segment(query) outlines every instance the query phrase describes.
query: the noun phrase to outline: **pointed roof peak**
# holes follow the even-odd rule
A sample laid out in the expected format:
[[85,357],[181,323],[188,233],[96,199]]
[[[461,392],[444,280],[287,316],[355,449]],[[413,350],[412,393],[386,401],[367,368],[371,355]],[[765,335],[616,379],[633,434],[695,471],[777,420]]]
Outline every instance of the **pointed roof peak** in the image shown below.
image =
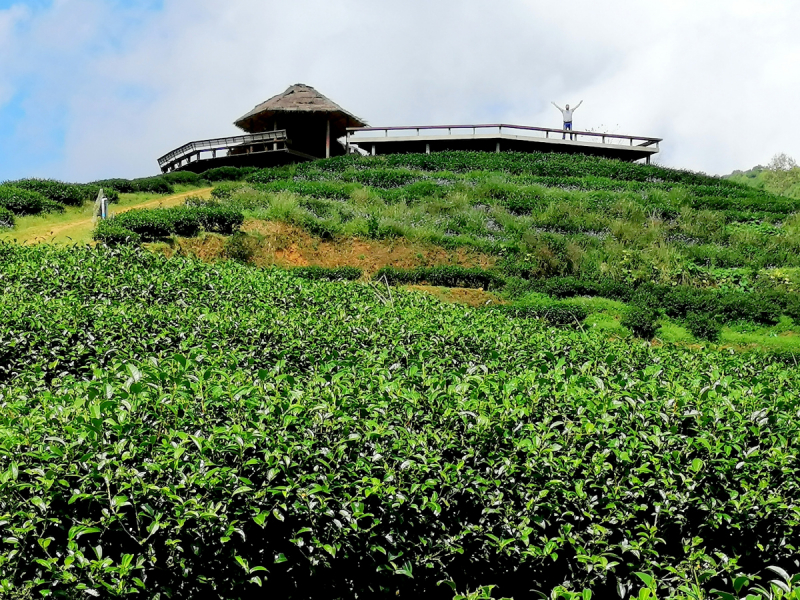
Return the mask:
[[296,113],[300,112],[317,113],[330,113],[332,118],[341,123],[345,127],[355,127],[367,125],[364,121],[344,109],[311,86],[301,83],[289,86],[283,93],[274,96],[263,102],[242,117],[235,121],[235,125],[247,131],[252,131],[257,121],[266,119],[277,113]]

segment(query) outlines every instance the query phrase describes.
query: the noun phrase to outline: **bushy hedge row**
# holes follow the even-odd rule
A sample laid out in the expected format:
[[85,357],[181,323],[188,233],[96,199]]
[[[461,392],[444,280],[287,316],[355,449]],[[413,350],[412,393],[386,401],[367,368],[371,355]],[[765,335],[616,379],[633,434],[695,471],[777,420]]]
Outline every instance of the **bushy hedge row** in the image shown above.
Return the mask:
[[556,178],[578,178],[593,177],[624,181],[632,181],[650,184],[668,183],[689,186],[702,186],[703,195],[774,199],[778,197],[761,190],[753,189],[727,180],[689,171],[672,169],[651,165],[644,165],[579,154],[526,153],[510,152],[496,153],[455,151],[426,154],[403,154],[368,157],[344,156],[300,165],[297,169],[298,176],[315,171],[325,171],[332,174],[367,168],[378,169],[407,169],[423,171],[448,171],[456,173],[466,173],[474,171],[505,172],[514,175],[523,175]]
[[226,166],[224,167],[219,167],[207,170],[202,173],[202,178],[208,182],[229,181],[239,181],[243,180],[248,176],[260,170],[255,167],[238,167]]
[[0,206],[0,228],[9,228],[14,227],[15,221],[14,213],[8,209],[4,207]]
[[436,266],[434,267],[420,267],[409,269],[404,269],[392,267],[384,267],[375,274],[374,279],[379,280],[385,280],[390,284],[427,284],[437,286],[491,289],[500,287],[505,283],[502,276],[495,272],[479,268],[469,268],[457,266]]
[[[95,200],[102,186],[95,184],[76,184],[47,179],[23,179],[9,183],[14,187],[38,193],[52,201],[64,205],[79,206],[86,202]],[[104,192],[107,198],[112,202],[118,201],[119,195],[115,189],[105,188]]]
[[530,280],[527,285],[529,291],[546,294],[555,298],[564,298],[580,296],[592,296],[608,298],[661,310],[668,316],[684,319],[690,313],[709,315],[723,323],[728,323],[742,320],[769,325],[776,324],[783,313],[793,318],[800,318],[800,294],[780,291],[758,292],[729,291],[696,288],[682,285],[674,286],[659,285],[648,283],[637,286],[608,279],[589,280],[572,277],[554,277],[546,279]]
[[332,267],[308,266],[306,267],[300,267],[291,269],[291,273],[296,276],[306,279],[313,280],[321,280],[332,281],[345,280],[350,281],[359,279],[363,274],[362,268],[348,266],[342,267]]
[[225,234],[231,234],[240,227],[244,219],[242,213],[228,207],[209,205],[207,206],[182,207],[146,210],[132,210],[100,222],[94,234],[94,239],[111,245],[126,242],[153,241],[175,235],[186,237],[194,236],[202,229],[207,231]]
[[21,215],[38,214],[43,212],[63,210],[63,205],[51,200],[37,192],[5,184],[0,186],[0,206],[16,215]]
[[270,183],[274,181],[292,180],[298,168],[294,165],[289,166],[268,168],[262,169],[257,169],[245,177],[246,180],[252,183]]
[[168,194],[174,193],[174,186],[163,175],[132,180],[119,178],[100,180],[93,183],[106,189],[112,189],[120,193],[145,193]]
[[571,326],[580,325],[590,312],[584,307],[555,302],[531,305],[494,305],[488,309],[514,318],[539,319],[555,326]]

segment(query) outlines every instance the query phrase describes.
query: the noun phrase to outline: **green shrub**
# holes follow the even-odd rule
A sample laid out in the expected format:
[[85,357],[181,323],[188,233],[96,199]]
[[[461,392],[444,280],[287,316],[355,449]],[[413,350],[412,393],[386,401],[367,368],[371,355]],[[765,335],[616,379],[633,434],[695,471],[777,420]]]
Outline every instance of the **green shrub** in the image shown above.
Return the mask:
[[0,228],[11,228],[15,225],[15,220],[14,213],[8,209],[4,207],[0,206]]
[[17,215],[38,214],[50,210],[63,210],[63,206],[55,203],[51,201],[40,193],[4,184],[0,186],[0,206]]
[[686,316],[684,322],[687,329],[697,339],[713,342],[718,341],[720,336],[722,327],[719,321],[712,315],[707,313],[689,312]]
[[194,218],[198,219],[201,226],[205,231],[213,232],[223,234],[232,234],[239,229],[244,220],[243,214],[239,211],[229,207],[221,206],[208,205],[204,206],[199,206],[189,209]]
[[75,185],[53,180],[37,179],[26,179],[13,182],[14,187],[31,191],[36,192],[53,201],[66,205],[79,206],[91,198],[91,190],[88,190],[86,186]]
[[528,290],[540,293],[557,298],[584,297],[601,297],[623,301],[630,301],[634,291],[630,285],[609,279],[591,280],[568,276],[564,277],[554,277],[543,279],[533,279],[528,282]]
[[174,193],[174,188],[170,182],[162,176],[149,177],[131,180],[125,179],[109,179],[93,182],[94,185],[108,189],[114,190],[119,193],[143,193],[170,194]]
[[191,171],[174,171],[161,175],[160,177],[172,185],[186,185],[199,186],[205,183],[204,178],[200,175]]
[[243,189],[243,184],[239,182],[229,181],[224,181],[214,186],[211,193],[212,197],[219,200],[228,199],[238,190]]
[[[9,183],[18,188],[39,193],[53,202],[65,205],[80,206],[86,202],[95,200],[102,186],[91,184],[71,184],[55,180],[41,179],[22,179]],[[119,195],[117,191],[109,188],[103,191],[111,203],[118,201]]]
[[260,169],[246,176],[245,180],[252,183],[268,183],[278,181],[290,180],[295,176],[296,166],[290,166]]
[[131,230],[121,226],[112,218],[103,220],[99,222],[92,235],[93,239],[109,246],[116,246],[124,244],[138,244],[142,241],[141,236]]
[[116,227],[136,233],[142,241],[153,241],[175,235],[186,237],[191,237],[195,235],[202,229],[211,232],[226,234],[231,234],[241,226],[244,218],[241,212],[228,207],[216,205],[132,210],[115,216],[108,220],[114,223]]
[[553,326],[578,326],[588,317],[589,312],[585,307],[555,302],[532,305],[495,305],[489,309],[501,313],[513,318],[540,319]]
[[336,281],[343,280],[358,280],[363,274],[363,270],[359,268],[350,266],[340,267],[331,267],[309,266],[307,267],[299,267],[291,269],[291,274],[305,279],[316,280]]
[[419,267],[411,269],[404,269],[392,267],[385,267],[379,270],[374,276],[375,280],[386,280],[390,285],[403,284],[427,284],[435,286],[475,288],[487,289],[501,287],[504,282],[503,277],[495,272],[478,268],[469,268],[457,266],[438,266],[436,267]]
[[412,172],[405,169],[380,169],[368,169],[357,172],[353,179],[358,182],[364,185],[381,188],[396,188],[411,183],[419,177]]
[[207,170],[202,173],[202,178],[209,182],[230,181],[244,181],[250,175],[258,171],[256,167],[237,167],[228,166],[224,167],[219,167]]
[[243,231],[238,231],[224,240],[224,253],[227,258],[243,263],[249,262],[255,253],[255,240]]
[[655,335],[658,328],[659,312],[646,306],[634,305],[630,306],[621,320],[621,324],[628,329],[637,337],[648,340],[652,339]]

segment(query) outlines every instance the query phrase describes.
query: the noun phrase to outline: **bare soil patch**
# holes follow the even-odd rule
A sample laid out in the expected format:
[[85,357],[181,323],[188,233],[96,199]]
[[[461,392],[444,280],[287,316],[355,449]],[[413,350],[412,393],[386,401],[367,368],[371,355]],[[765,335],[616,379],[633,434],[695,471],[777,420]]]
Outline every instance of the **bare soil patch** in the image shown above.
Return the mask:
[[[311,234],[298,227],[280,222],[256,220],[246,220],[242,228],[251,238],[253,250],[252,263],[261,267],[274,265],[282,267],[316,266],[329,267],[353,266],[362,268],[367,276],[386,266],[409,268],[421,266],[456,265],[466,267],[491,267],[496,258],[467,248],[448,249],[428,244],[413,243],[405,239],[387,240],[366,240],[358,238],[327,240]],[[180,239],[178,243],[180,251],[194,255],[205,260],[214,260],[224,257],[224,237],[207,235],[200,238]]]

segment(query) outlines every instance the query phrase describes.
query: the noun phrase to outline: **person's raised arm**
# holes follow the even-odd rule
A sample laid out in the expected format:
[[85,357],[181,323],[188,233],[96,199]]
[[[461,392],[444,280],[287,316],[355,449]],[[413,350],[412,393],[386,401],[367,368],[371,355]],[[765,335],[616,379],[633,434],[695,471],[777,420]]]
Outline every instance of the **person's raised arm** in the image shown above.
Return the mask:
[[572,109],[573,111],[580,107],[583,101],[582,99],[576,106]]
[[563,112],[565,110],[559,106],[553,101],[551,103],[559,110]]

